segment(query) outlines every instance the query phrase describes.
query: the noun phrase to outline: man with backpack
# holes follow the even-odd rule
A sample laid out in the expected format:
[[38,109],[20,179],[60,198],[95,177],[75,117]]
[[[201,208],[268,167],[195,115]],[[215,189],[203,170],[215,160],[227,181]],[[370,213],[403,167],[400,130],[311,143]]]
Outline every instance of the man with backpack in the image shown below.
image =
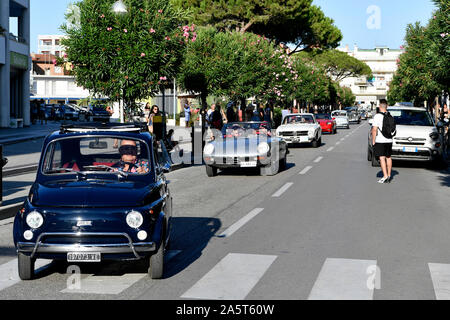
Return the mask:
[[387,111],[388,105],[387,100],[381,99],[379,107],[380,111],[374,118],[372,126],[372,142],[375,157],[379,158],[384,177],[377,182],[381,184],[390,183],[392,178],[392,160],[391,156],[392,154],[393,138],[396,134],[396,127],[394,119],[391,114]]

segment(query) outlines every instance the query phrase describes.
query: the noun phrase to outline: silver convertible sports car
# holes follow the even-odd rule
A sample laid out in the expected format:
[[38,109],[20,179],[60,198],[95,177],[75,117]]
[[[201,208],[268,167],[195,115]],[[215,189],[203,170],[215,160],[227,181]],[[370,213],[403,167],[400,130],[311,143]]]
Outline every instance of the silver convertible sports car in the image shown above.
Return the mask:
[[286,143],[282,140],[272,135],[271,126],[266,122],[238,122],[226,124],[223,128],[221,134],[215,134],[215,140],[205,145],[204,152],[204,159],[206,166],[206,172],[209,177],[217,176],[218,169],[237,168],[260,168],[261,175],[270,176],[275,175],[281,170],[286,169],[288,149]]

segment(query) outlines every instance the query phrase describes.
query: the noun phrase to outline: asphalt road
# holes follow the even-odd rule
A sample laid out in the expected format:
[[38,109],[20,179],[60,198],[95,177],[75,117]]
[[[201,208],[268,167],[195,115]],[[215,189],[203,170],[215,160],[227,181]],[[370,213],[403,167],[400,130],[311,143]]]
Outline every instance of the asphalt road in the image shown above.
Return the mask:
[[17,266],[12,240],[12,219],[0,221],[0,299],[39,299],[58,300],[133,299],[290,300],[317,299],[450,299],[450,283],[450,216],[448,210],[450,199],[450,172],[434,170],[419,164],[394,163],[394,181],[388,185],[377,185],[380,168],[372,168],[366,157],[368,124],[364,122],[347,130],[339,130],[338,135],[326,135],[320,148],[292,148],[288,161],[288,169],[274,177],[260,177],[257,172],[239,171],[225,172],[214,178],[207,178],[204,167],[198,166],[179,170],[168,175],[174,200],[173,244],[167,254],[164,280],[155,281],[147,277],[144,263],[138,262],[80,265],[81,276],[71,274],[67,265],[38,260],[40,269],[36,280],[25,282],[18,281]]

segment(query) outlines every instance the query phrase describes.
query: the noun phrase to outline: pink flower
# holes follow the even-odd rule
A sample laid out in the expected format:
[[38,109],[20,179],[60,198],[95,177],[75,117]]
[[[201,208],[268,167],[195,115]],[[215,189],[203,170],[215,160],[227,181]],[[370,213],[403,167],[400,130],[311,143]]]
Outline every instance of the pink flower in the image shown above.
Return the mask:
[[108,27],[107,30],[108,31],[112,31],[112,27]]
[[145,57],[147,55],[145,53],[141,53],[141,57]]
[[160,9],[159,8],[158,12],[161,13],[164,11]]
[[126,29],[123,30],[125,34],[126,33],[129,31]]
[[167,36],[166,35],[165,40],[171,40],[169,36]]
[[150,33],[155,33],[156,32],[152,27],[150,30]]
[[191,31],[193,32],[195,29],[195,24],[192,24],[190,28]]
[[103,14],[99,17],[101,18],[105,18],[105,15]]
[[161,82],[162,81],[166,81],[167,79],[167,77],[163,76],[165,77],[160,77]]

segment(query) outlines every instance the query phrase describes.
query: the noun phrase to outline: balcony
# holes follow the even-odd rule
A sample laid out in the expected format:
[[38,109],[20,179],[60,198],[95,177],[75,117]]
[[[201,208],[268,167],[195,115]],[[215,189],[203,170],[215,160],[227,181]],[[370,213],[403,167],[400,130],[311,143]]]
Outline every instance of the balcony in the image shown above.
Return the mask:
[[367,85],[367,81],[366,77],[358,77],[360,78],[356,78],[355,81],[355,85]]

